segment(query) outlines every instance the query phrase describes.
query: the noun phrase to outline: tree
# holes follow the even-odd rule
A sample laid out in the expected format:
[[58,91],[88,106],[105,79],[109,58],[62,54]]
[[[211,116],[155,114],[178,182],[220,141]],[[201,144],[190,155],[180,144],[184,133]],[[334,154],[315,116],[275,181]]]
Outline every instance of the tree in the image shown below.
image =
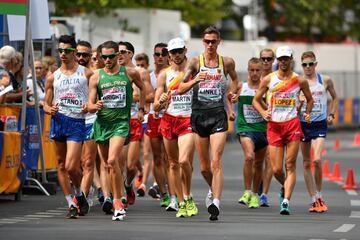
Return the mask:
[[172,9],[181,11],[183,20],[192,26],[200,24],[214,24],[225,15],[224,9],[227,5],[224,5],[225,0],[170,0],[172,1],[164,0],[59,0],[57,1],[53,0],[56,4],[56,14],[60,16],[65,15],[71,15],[79,13],[95,13],[98,15],[103,15],[108,13],[112,10],[119,8],[149,8]]

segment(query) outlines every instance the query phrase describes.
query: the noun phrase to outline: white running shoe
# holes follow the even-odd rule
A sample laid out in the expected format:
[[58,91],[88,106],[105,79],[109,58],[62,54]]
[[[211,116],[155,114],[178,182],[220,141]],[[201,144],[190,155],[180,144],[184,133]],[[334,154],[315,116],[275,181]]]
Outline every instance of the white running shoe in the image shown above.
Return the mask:
[[209,191],[206,196],[205,201],[206,208],[208,208],[213,202],[213,194],[211,190],[209,188]]
[[115,209],[114,214],[112,218],[113,221],[123,221],[126,215],[126,211],[123,209],[118,209],[120,210],[116,210]]
[[175,201],[173,198],[170,202],[170,204],[166,207],[166,211],[178,211],[179,207],[177,202],[175,198]]
[[87,201],[90,207],[92,207],[94,203],[93,199],[94,197],[95,188],[92,186],[90,186],[89,192],[87,197]]

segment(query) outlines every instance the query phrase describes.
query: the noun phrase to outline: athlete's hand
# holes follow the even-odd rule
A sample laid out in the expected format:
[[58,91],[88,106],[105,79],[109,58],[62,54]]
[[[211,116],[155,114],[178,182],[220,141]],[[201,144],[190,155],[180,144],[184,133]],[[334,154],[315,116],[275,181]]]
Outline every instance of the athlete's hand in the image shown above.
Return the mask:
[[55,115],[55,112],[56,114],[59,110],[58,104],[59,106],[58,102],[57,104],[53,104],[50,108],[48,108],[47,112],[51,115]]
[[88,105],[87,104],[83,104],[81,107],[82,114],[83,113],[88,113]]
[[264,120],[266,121],[270,121],[271,117],[271,110],[269,109],[262,111],[261,114]]
[[237,98],[238,98],[237,94],[235,94],[230,91],[227,96],[228,100],[232,103],[236,103],[237,102]]
[[159,104],[162,105],[167,102],[168,98],[168,94],[166,93],[162,93],[159,99]]
[[230,111],[232,112],[229,112],[229,121],[234,121],[236,117],[236,115],[234,111]]
[[334,117],[331,115],[330,114],[327,118],[327,121],[328,125],[333,125]]
[[98,100],[95,105],[96,106],[96,110],[99,110],[103,108],[104,106],[104,104],[102,100]]
[[144,120],[144,112],[142,111],[138,111],[138,121],[142,123]]
[[310,123],[311,122],[311,118],[309,113],[304,112],[303,115],[304,118],[307,123]]
[[206,71],[200,71],[196,76],[194,79],[195,83],[197,83],[201,81],[205,80],[207,73]]

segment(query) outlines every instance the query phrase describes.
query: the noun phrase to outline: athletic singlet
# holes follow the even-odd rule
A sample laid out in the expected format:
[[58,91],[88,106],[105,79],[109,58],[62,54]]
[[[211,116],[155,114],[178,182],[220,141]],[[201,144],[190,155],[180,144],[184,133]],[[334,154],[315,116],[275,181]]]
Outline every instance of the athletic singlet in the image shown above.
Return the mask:
[[53,103],[58,104],[59,110],[58,112],[66,116],[79,119],[84,119],[85,115],[81,109],[83,104],[86,104],[88,100],[88,80],[85,73],[85,67],[80,65],[74,73],[69,76],[62,73],[59,67],[54,73],[54,96]]
[[[157,85],[157,78],[155,74],[155,71],[152,71],[150,74],[150,76],[151,84],[154,90],[156,91]],[[151,103],[150,106],[149,114],[153,114],[154,116],[155,112],[153,107],[153,103]],[[157,117],[160,118],[162,117],[165,111],[165,109],[161,109]]]
[[247,82],[242,84],[241,92],[238,98],[238,113],[236,125],[236,133],[245,132],[266,132],[266,122],[258,111],[253,107],[252,102],[254,97],[256,93],[256,89],[250,88]]
[[[320,121],[325,120],[327,117],[327,94],[323,81],[323,76],[317,72],[316,77],[316,83],[312,85],[310,85],[310,89],[314,102],[314,103],[311,114],[310,113],[311,118],[311,122]],[[303,114],[306,110],[306,101],[305,101],[301,109],[301,113],[300,120],[305,123],[305,120],[303,116]]]
[[224,99],[227,86],[228,82],[227,78],[224,72],[223,58],[218,54],[218,67],[205,67],[205,61],[204,56],[202,53],[199,57],[199,61],[200,67],[199,72],[207,72],[205,79],[201,81],[197,84],[193,86],[193,91],[192,110],[203,110],[217,108],[221,107],[224,108]]
[[274,71],[276,72],[271,73],[270,77],[271,77],[267,94],[267,102],[268,106],[271,111],[271,122],[283,122],[291,120],[297,117],[297,107],[299,103],[298,96],[300,91],[299,82],[299,75],[294,72],[289,80],[280,80],[277,75],[278,71]]
[[139,102],[132,102],[131,107],[131,119],[137,119],[139,110]]
[[170,66],[169,68],[166,69],[166,88],[168,91],[169,100],[169,104],[166,110],[166,113],[173,116],[178,117],[190,117],[191,115],[191,107],[192,93],[192,89],[189,91],[181,95],[177,91],[180,83],[184,75],[184,73],[177,73],[172,70]]
[[132,99],[133,89],[132,91],[131,81],[128,76],[126,70],[125,66],[120,66],[119,70],[116,74],[112,75],[107,74],[102,68],[99,72],[99,82],[97,88],[99,99],[103,101],[104,107],[97,112],[97,121],[104,123],[112,123],[123,120],[130,119],[130,115]]

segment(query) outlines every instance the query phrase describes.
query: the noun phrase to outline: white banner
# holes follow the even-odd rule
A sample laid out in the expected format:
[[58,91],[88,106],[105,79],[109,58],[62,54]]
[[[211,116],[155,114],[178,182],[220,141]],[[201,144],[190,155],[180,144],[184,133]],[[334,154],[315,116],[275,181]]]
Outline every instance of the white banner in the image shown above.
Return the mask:
[[[32,39],[47,39],[51,38],[51,35],[49,18],[48,1],[46,0],[30,0],[31,8],[30,7],[31,12],[30,17],[31,15],[31,23]],[[9,40],[14,41],[25,40],[26,16],[7,15],[8,28],[9,32]]]

